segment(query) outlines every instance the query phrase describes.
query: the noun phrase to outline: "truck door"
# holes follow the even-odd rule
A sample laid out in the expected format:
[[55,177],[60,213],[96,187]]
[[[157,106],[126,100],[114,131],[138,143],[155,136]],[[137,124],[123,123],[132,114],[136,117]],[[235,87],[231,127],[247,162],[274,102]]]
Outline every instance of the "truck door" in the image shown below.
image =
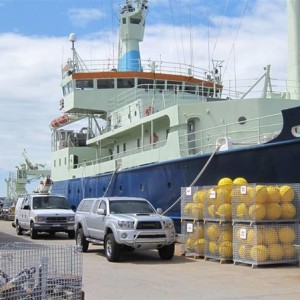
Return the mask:
[[99,237],[99,217],[100,217],[97,213],[97,209],[99,208],[100,200],[96,200],[94,203],[92,208],[91,209],[91,213],[88,215],[86,215],[86,222],[90,237],[98,239]]

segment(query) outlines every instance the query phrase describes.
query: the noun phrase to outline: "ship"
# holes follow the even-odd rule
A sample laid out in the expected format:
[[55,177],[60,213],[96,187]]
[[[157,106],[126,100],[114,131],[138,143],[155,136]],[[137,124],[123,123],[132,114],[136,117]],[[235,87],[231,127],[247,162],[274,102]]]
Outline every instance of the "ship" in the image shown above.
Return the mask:
[[134,196],[147,198],[156,208],[160,208],[176,222],[180,220],[180,200],[182,187],[216,185],[221,178],[244,178],[250,183],[300,183],[300,174],[298,167],[300,160],[300,99],[299,60],[300,0],[287,0],[288,10],[289,46],[288,77],[284,91],[275,91],[270,73],[270,65],[265,65],[263,74],[253,87],[261,83],[263,87],[259,96],[252,96],[253,88],[239,92],[223,85],[220,62],[214,62],[212,70],[205,70],[192,65],[165,63],[161,61],[142,60],[139,45],[143,41],[149,4],[146,0],[128,1],[119,7],[120,22],[119,35],[120,44],[117,67],[109,60],[83,61],[75,49],[76,35],[70,33],[72,56],[63,67],[61,85],[64,97],[58,103],[63,114],[50,123],[51,132],[52,162],[51,174],[53,182],[51,193],[64,194],[71,204],[77,206],[83,198],[106,196]]

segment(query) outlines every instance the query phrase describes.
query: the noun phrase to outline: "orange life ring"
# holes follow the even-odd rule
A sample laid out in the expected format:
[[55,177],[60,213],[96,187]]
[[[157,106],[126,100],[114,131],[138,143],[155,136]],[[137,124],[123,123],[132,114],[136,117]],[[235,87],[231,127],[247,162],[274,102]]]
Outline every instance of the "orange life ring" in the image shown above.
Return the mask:
[[154,107],[152,106],[148,106],[147,108],[146,106],[145,112],[144,112],[146,116],[148,116],[152,114],[153,112],[154,114]]

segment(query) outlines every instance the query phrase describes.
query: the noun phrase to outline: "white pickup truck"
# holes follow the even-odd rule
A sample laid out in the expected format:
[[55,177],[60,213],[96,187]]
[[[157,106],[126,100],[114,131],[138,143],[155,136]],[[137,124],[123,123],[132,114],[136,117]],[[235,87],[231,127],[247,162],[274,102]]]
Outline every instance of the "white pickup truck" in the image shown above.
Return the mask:
[[142,198],[122,197],[105,197],[101,198],[86,198],[81,201],[76,212],[75,219],[75,234],[76,244],[82,247],[82,251],[86,252],[90,243],[99,244],[104,245],[105,253],[107,260],[111,262],[117,262],[121,256],[122,249],[157,249],[160,257],[164,260],[169,260],[173,258],[175,246],[176,234],[173,222],[170,218],[159,214],[147,200]]

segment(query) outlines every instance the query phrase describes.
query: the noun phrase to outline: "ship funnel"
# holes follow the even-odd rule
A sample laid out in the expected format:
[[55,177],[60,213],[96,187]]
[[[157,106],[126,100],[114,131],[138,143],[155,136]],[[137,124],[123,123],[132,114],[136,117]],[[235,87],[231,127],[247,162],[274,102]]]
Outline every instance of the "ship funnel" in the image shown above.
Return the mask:
[[141,61],[140,54],[139,46],[139,42],[143,41],[145,25],[146,17],[148,9],[147,0],[136,0],[134,6],[131,0],[127,0],[125,4],[120,7],[120,45],[119,54],[118,71],[142,71]]
[[299,99],[300,97],[300,47],[300,0],[287,0],[288,22],[288,90],[291,99]]

